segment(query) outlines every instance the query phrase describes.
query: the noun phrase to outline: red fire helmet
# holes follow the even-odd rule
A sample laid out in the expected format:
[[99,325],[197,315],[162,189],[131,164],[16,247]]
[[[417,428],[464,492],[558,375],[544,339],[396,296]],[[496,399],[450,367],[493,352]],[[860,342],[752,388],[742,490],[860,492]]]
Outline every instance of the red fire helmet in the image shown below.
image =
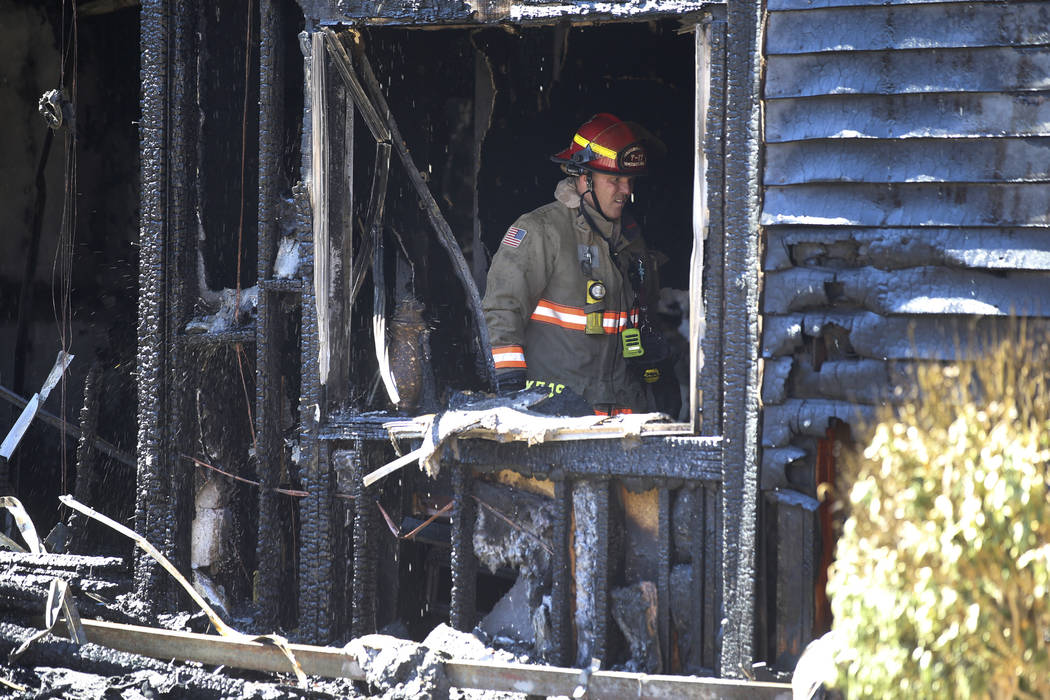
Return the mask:
[[590,171],[618,175],[639,176],[648,174],[649,150],[659,150],[663,145],[658,140],[637,124],[623,121],[610,113],[598,113],[578,128],[569,147],[551,157],[552,161],[559,163],[568,174],[577,175]]

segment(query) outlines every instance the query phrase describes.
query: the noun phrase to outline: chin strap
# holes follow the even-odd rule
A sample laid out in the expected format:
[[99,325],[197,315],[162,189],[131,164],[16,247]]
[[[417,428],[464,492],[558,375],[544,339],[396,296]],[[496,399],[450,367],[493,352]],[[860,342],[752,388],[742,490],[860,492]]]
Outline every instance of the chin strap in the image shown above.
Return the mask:
[[[583,196],[590,192],[592,199],[592,203],[597,212],[606,220],[610,220],[608,216],[604,214],[593,188],[593,175],[589,170],[586,174],[587,189]],[[595,228],[593,222],[587,221],[591,224],[592,228]]]
[[[614,247],[610,238],[606,236],[595,223],[587,211],[585,201],[582,200],[586,192],[581,197],[580,211],[592,231],[601,239],[605,242],[613,264],[618,266],[618,254]],[[588,188],[587,192],[591,192],[597,210],[602,217],[608,219],[601,210],[594,195],[591,187],[592,181],[589,173],[587,177],[588,183]]]

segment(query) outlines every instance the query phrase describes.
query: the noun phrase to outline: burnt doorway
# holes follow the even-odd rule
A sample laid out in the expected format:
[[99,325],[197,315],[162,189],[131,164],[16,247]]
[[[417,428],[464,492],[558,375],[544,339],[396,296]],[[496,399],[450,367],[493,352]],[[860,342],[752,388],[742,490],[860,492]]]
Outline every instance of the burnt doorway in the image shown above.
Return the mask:
[[[611,112],[644,125],[668,146],[651,179],[640,184],[634,210],[652,247],[664,253],[663,283],[685,292],[697,284],[695,251],[697,158],[697,48],[701,41],[695,27],[682,34],[675,20],[593,26],[420,30],[369,27],[352,30],[327,27],[313,37],[309,72],[314,261],[313,293],[322,352],[318,398],[324,409],[318,470],[324,472],[327,453],[337,473],[353,489],[361,476],[393,458],[383,428],[393,417],[440,411],[456,391],[489,388],[471,355],[477,353],[476,320],[472,325],[469,304],[484,282],[489,259],[510,223],[520,214],[550,201],[561,174],[549,156],[565,147],[579,124],[598,112]],[[470,476],[450,484],[450,468],[431,481],[410,469],[354,495],[352,545],[334,543],[345,554],[352,599],[334,607],[351,615],[350,630],[358,635],[400,620],[413,635],[433,625],[432,615],[463,621],[475,613],[455,612],[457,581],[467,580],[479,615],[499,599],[516,572],[498,572],[487,581],[480,571],[455,573],[474,550],[455,536],[467,531],[451,522],[471,497]],[[384,337],[375,321],[407,299],[420,307],[427,345],[418,392],[411,401],[397,401],[383,372],[384,351],[398,347],[396,330]],[[453,529],[438,537],[434,526],[410,544],[400,540],[436,515]],[[669,516],[670,496],[653,487],[640,499]],[[684,478],[706,482],[712,499],[717,498],[717,479],[707,470]],[[663,488],[665,479],[656,459],[650,468]],[[683,356],[691,352],[687,317]],[[714,667],[713,641],[704,666]],[[714,558],[696,565],[718,570]],[[630,47],[621,52],[605,51],[608,46]]]

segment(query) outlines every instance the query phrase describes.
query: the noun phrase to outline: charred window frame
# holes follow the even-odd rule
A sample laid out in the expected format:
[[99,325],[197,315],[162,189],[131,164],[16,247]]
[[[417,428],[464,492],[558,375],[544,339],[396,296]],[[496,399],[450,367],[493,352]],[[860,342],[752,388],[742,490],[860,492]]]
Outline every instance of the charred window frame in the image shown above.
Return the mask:
[[[491,390],[495,380],[479,301],[489,260],[481,235],[484,201],[478,179],[480,164],[473,173],[473,221],[456,225],[459,239],[446,218],[448,196],[439,205],[434,196],[440,183],[429,182],[432,144],[399,133],[398,116],[388,104],[387,87],[373,71],[358,30],[324,25],[310,36],[308,83],[310,120],[304,154],[309,165],[315,259],[313,287],[317,318],[317,361],[324,413],[342,416],[383,411],[380,395],[387,394],[386,406],[397,405],[398,394],[388,360],[403,300],[397,298],[427,274],[411,262],[421,247],[411,239],[430,238],[422,247],[428,266],[445,264],[444,275],[454,277],[461,288],[451,304],[461,307],[466,320],[460,338],[425,338],[422,356],[450,361],[444,346],[459,344],[458,352],[472,361],[452,358],[453,374],[471,376],[466,382],[428,374],[418,379],[412,401],[418,414],[438,410],[437,397],[443,388]],[[646,433],[672,435],[719,435],[721,404],[719,310],[722,302],[720,221],[722,100],[721,81],[724,22],[720,6],[693,19],[680,18],[679,33],[692,35],[694,98],[691,141],[691,206],[677,202],[692,232],[688,255],[674,250],[676,259],[689,258],[684,274],[689,294],[688,383],[683,422],[654,424]],[[404,232],[404,217],[391,216],[390,202],[408,197],[424,213],[410,234]],[[474,92],[473,121],[492,117],[493,103],[478,79]],[[516,215],[543,202],[543,184],[535,183],[530,205],[522,206]],[[447,315],[437,323],[440,332],[451,323]],[[492,239],[495,224],[488,221],[485,236]],[[391,294],[372,295],[372,290],[385,287]],[[425,156],[415,162],[415,149],[422,148]],[[400,197],[391,198],[386,190],[398,188]],[[475,163],[481,163],[481,149],[474,151]],[[473,228],[473,237],[461,233],[465,227]],[[414,117],[404,120],[411,132]],[[377,364],[382,382],[374,381]],[[503,225],[513,218],[506,210]],[[475,60],[486,61],[476,49]],[[671,147],[682,150],[678,140]]]

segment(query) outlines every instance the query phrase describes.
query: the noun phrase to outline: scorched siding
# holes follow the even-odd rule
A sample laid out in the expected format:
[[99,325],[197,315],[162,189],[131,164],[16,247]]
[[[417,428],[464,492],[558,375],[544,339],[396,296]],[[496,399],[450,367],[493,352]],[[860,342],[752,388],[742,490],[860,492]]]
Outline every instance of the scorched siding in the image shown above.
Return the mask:
[[[974,352],[964,341],[975,324],[980,334],[1003,328],[1013,314],[1044,318],[1050,301],[1050,2],[953,2],[833,0],[769,0],[765,45],[763,202],[761,216],[764,240],[762,485],[768,535],[783,527],[785,512],[813,519],[813,502],[799,502],[794,494],[816,497],[815,453],[836,421],[856,426],[883,399],[912,395],[907,371],[920,362],[948,360]],[[814,607],[778,583],[766,640],[770,657],[787,662],[814,631]],[[819,558],[789,556],[781,549],[767,556],[769,581],[816,580]],[[819,532],[799,528],[811,537],[810,548],[819,549]]]

